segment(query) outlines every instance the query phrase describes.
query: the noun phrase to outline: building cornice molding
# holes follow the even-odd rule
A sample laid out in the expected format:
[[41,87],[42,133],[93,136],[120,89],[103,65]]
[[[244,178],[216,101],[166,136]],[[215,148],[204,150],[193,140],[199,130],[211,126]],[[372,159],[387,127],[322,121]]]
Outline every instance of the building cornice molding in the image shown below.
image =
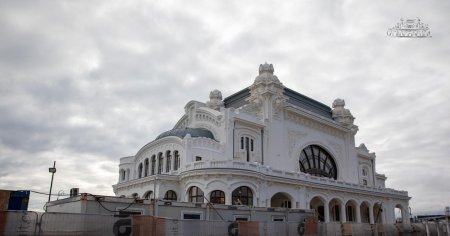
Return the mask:
[[338,137],[343,138],[347,135],[352,134],[350,129],[348,129],[326,118],[321,117],[311,112],[309,112],[301,108],[297,107],[289,106],[285,106],[285,119],[292,122],[322,131],[323,132]]

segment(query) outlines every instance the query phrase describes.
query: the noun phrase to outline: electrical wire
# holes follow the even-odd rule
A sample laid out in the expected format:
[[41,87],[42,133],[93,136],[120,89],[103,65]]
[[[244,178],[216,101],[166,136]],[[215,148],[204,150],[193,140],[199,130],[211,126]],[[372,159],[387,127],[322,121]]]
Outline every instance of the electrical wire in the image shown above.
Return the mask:
[[[49,193],[46,193],[33,190],[29,190],[30,192],[43,195],[47,195],[48,197]],[[70,196],[70,194],[51,194],[51,196]]]
[[87,194],[89,195],[94,197],[94,198],[99,204],[102,208],[109,212],[119,213],[124,211],[136,203],[137,198],[134,198],[133,202],[132,202],[126,207],[120,210],[111,210],[107,208],[101,203],[100,199],[101,197],[105,197],[106,196],[95,195],[88,193]]

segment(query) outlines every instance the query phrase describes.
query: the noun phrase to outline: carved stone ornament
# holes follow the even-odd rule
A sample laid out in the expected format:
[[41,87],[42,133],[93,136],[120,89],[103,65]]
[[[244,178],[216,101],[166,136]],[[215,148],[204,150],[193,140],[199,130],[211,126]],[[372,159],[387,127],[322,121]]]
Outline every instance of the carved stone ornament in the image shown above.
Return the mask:
[[369,151],[365,144],[363,143],[362,143],[356,148],[363,151],[367,153],[369,153]]
[[277,77],[273,73],[274,69],[272,64],[265,63],[260,65],[259,70],[259,75],[255,79],[254,83],[250,87],[250,97],[246,100],[250,103],[243,108],[247,112],[252,113],[256,115],[261,119],[267,119],[272,117],[279,118],[282,113],[287,97],[283,95],[284,87]]
[[224,106],[224,104],[222,100],[222,95],[220,91],[216,89],[212,91],[211,90],[209,97],[210,99],[211,100],[207,102],[206,105],[208,107],[215,110],[220,110],[220,108]]
[[354,123],[354,119],[355,119],[351,113],[348,109],[344,108],[346,102],[342,99],[338,98],[336,99],[335,99],[332,105],[333,109],[332,110],[332,118],[336,121],[340,123],[342,125],[350,129],[355,135],[358,129],[358,128]]

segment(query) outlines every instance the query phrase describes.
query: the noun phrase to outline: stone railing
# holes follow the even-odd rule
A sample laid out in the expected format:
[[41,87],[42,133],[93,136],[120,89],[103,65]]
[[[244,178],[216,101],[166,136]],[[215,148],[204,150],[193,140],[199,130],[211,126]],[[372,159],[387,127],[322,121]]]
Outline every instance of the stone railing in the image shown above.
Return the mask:
[[194,162],[186,164],[184,168],[181,172],[202,169],[214,168],[231,169],[235,169],[258,172],[270,176],[281,177],[314,184],[325,185],[334,187],[345,188],[362,191],[367,191],[380,193],[393,194],[407,197],[409,192],[405,191],[400,191],[388,188],[377,188],[369,186],[362,185],[354,183],[350,183],[342,181],[324,177],[319,177],[300,172],[296,172],[279,170],[273,169],[268,166],[261,165],[260,163],[255,163],[236,161],[227,161],[222,160],[218,161],[204,161]]

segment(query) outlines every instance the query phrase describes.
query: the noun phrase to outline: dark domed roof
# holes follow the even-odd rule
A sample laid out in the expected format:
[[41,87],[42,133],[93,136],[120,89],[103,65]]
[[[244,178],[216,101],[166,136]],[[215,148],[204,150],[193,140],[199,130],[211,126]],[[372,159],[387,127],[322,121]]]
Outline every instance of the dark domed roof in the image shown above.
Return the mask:
[[212,139],[214,139],[214,137],[210,130],[199,128],[182,128],[180,129],[175,129],[164,132],[159,135],[155,140],[170,136],[174,136],[178,137],[183,138],[188,134],[190,134],[191,137],[204,137]]

